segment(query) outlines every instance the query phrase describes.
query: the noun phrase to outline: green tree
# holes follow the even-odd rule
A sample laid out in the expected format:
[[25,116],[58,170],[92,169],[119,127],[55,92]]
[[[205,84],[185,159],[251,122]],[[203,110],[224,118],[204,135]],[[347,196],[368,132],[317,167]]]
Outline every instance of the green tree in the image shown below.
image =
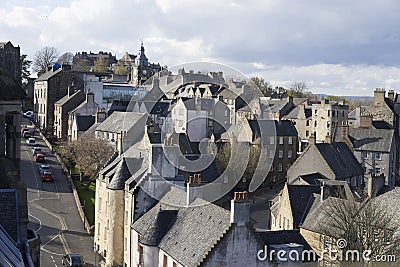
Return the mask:
[[26,54],[22,54],[20,57],[21,71],[21,75],[22,83],[26,83],[28,80],[30,76],[30,70],[29,70],[32,63],[32,61],[27,59],[27,55]]
[[249,84],[251,89],[261,91],[261,93],[265,96],[270,96],[273,89],[270,83],[266,81],[262,78],[255,76],[256,77],[251,77],[250,80]]
[[54,63],[58,56],[58,52],[56,48],[52,47],[45,47],[39,51],[36,52],[34,57],[33,64],[33,70],[39,73],[40,74],[46,72],[48,67],[49,66],[53,63]]
[[127,66],[125,66],[121,64],[116,64],[118,65],[115,65],[114,69],[114,73],[118,75],[128,75],[130,72],[130,68]]
[[98,72],[107,72],[109,69],[106,64],[105,59],[106,58],[100,57],[99,56],[98,61],[97,59],[93,68],[93,71]]

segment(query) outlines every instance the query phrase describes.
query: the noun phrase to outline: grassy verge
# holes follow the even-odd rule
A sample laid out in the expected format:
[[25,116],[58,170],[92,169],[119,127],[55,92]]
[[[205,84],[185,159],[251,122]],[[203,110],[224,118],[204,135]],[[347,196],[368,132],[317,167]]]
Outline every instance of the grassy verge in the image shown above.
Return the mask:
[[94,182],[93,181],[87,190],[85,190],[85,188],[88,182],[84,180],[81,184],[79,180],[80,179],[75,179],[73,180],[79,196],[81,204],[82,206],[85,202],[85,206],[84,211],[90,225],[94,225],[95,217],[95,192],[96,186]]

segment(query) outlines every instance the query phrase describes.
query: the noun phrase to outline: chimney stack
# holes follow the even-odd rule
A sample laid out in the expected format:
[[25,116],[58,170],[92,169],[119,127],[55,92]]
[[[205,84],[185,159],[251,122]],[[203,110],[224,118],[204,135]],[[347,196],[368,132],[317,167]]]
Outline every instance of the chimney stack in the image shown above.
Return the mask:
[[230,221],[232,224],[236,224],[238,226],[246,226],[250,221],[250,202],[248,199],[248,193],[249,192],[246,191],[242,192],[236,192],[234,193],[234,197],[231,201],[231,214],[230,212],[231,217]]
[[95,116],[95,123],[100,123],[104,121],[106,117],[106,114],[104,109],[98,109]]
[[69,85],[68,88],[67,92],[68,96],[68,97],[72,97],[71,96],[74,92],[74,85]]
[[201,175],[199,174],[194,174],[193,176],[189,176],[186,189],[187,196],[186,201],[186,206],[190,206],[191,203],[197,198],[202,198],[202,188],[200,187],[201,181]]
[[322,203],[325,199],[326,201],[327,196],[326,195],[325,182],[323,181],[320,188],[321,188],[320,194],[321,196],[321,201]]
[[370,115],[361,115],[360,118],[360,128],[372,129],[372,127],[373,117]]
[[86,103],[94,103],[94,93],[92,92],[88,92],[86,95]]
[[315,145],[316,143],[316,135],[315,137],[314,133],[311,133],[309,140],[309,144],[311,145]]
[[395,94],[394,90],[389,90],[388,93],[388,98],[393,101],[394,101],[395,95]]
[[383,104],[384,103],[385,95],[385,89],[383,88],[376,88],[374,91],[374,104],[375,106],[379,106]]

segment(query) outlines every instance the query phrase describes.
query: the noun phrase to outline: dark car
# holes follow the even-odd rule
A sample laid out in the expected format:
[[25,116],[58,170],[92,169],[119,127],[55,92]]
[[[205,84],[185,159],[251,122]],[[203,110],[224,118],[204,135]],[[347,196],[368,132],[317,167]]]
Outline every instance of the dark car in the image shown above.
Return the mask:
[[39,163],[43,163],[47,160],[45,160],[45,156],[43,154],[37,153],[39,154],[34,154],[33,159],[34,157],[34,161]]
[[86,266],[86,265],[83,260],[83,257],[79,254],[67,254],[62,257],[62,262],[63,266],[67,266],[72,267],[72,266],[77,267],[82,267]]

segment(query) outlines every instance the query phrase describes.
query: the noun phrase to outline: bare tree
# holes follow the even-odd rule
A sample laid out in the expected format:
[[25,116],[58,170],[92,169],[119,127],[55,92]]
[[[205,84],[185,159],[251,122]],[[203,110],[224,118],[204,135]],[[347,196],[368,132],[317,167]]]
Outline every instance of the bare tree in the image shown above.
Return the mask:
[[63,53],[59,58],[58,56],[57,63],[62,64],[67,64],[72,65],[74,55],[70,52],[67,52]]
[[326,236],[329,236],[337,240],[341,239],[345,240],[346,246],[341,248],[345,251],[352,250],[356,250],[360,252],[367,251],[371,251],[371,258],[376,255],[398,255],[400,246],[400,241],[395,234],[396,229],[391,216],[386,212],[385,208],[380,205],[375,201],[367,200],[361,203],[353,201],[336,198],[329,198],[326,207],[322,210],[322,214],[325,219],[320,222],[320,226]]
[[52,47],[45,47],[39,51],[36,52],[34,57],[33,64],[33,70],[37,72],[42,73],[46,72],[47,68],[50,64],[54,63],[58,56],[58,52],[56,48]]
[[295,98],[304,97],[310,98],[312,97],[312,93],[308,91],[306,91],[307,87],[306,83],[303,81],[295,81],[291,88],[287,90],[288,95]]
[[97,177],[98,173],[108,161],[115,151],[112,145],[105,140],[101,139],[97,139],[93,137],[82,137],[75,141],[70,143],[69,146],[73,152],[73,159],[76,164],[83,173],[90,178],[90,181],[94,181]]

